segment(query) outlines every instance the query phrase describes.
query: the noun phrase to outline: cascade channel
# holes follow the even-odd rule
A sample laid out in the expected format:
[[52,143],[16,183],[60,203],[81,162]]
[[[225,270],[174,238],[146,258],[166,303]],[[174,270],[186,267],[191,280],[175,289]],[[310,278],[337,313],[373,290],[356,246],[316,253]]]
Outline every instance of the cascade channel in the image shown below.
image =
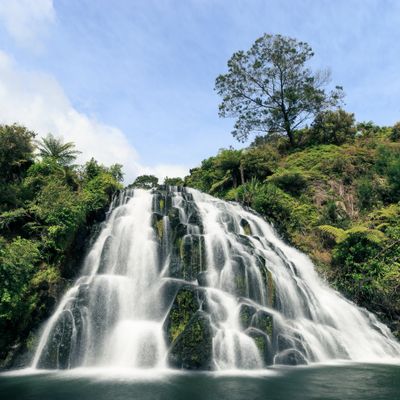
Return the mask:
[[330,288],[319,278],[310,259],[281,240],[270,224],[252,212],[235,203],[228,203],[192,189],[161,186],[158,190],[149,191],[137,189],[123,191],[114,199],[107,217],[85,260],[80,277],[64,296],[55,312],[46,324],[37,347],[32,366],[38,369],[63,369],[81,367],[213,370],[261,369],[274,364],[298,365],[340,359],[360,361],[400,360],[400,348],[387,327],[378,321],[373,314],[357,307]]

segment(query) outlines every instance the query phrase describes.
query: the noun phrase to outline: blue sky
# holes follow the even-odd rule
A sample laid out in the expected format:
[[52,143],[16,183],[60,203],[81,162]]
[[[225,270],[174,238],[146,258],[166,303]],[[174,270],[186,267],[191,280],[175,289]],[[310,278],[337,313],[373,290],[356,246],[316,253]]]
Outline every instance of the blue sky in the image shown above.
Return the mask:
[[332,83],[342,85],[346,93],[346,109],[355,113],[357,120],[372,120],[379,124],[390,125],[400,119],[400,1],[370,0],[348,1],[194,0],[0,0],[0,123],[20,122],[34,129],[42,136],[50,131],[76,143],[83,152],[83,160],[92,156],[107,164],[118,162],[124,164],[128,182],[140,173],[153,173],[159,176],[183,175],[203,159],[214,154],[222,147],[239,146],[230,134],[234,120],[221,120],[217,113],[219,98],[213,90],[215,77],[226,70],[226,62],[235,50],[246,49],[263,33],[280,33],[308,42],[315,51],[313,66],[332,69]]

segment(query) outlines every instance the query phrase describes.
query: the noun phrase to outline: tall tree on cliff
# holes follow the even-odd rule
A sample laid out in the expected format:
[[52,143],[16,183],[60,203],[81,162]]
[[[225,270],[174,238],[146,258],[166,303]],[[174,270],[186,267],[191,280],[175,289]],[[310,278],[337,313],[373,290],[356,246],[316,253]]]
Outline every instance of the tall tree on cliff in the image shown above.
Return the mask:
[[328,93],[324,89],[331,79],[328,71],[319,71],[313,72],[306,64],[314,54],[310,46],[306,43],[286,36],[265,34],[257,40],[247,52],[241,51],[235,52],[228,62],[228,73],[217,76],[215,89],[223,100],[219,107],[219,116],[224,117],[236,117],[233,134],[239,141],[245,141],[252,132],[267,134],[272,133],[278,133],[287,135],[291,145],[295,145],[295,131],[320,112],[338,105],[343,97],[342,88],[338,86],[332,91]]

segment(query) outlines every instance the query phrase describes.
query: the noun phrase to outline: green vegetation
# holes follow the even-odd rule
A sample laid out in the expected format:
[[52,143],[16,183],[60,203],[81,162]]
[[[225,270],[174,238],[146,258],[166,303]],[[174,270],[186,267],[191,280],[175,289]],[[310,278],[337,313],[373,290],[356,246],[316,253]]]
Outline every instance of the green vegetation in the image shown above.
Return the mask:
[[152,175],[140,175],[142,176],[138,176],[132,184],[128,185],[128,188],[151,189],[157,187],[158,183],[158,179],[156,176]]
[[289,139],[268,135],[257,139],[250,147],[241,150],[227,149],[221,150],[218,154],[203,161],[200,167],[192,169],[185,179],[185,184],[227,200],[234,200],[251,207],[271,221],[283,237],[292,244],[310,255],[323,275],[350,299],[378,314],[399,336],[400,296],[400,144],[397,134],[399,123],[392,127],[378,127],[371,123],[356,124],[353,115],[341,110],[324,112],[312,125],[295,132],[297,144],[295,148],[288,146]]
[[324,88],[329,81],[329,74],[326,70],[313,73],[307,64],[314,54],[311,48],[307,43],[279,35],[271,35],[265,34],[257,40],[247,52],[241,51],[235,52],[228,62],[228,73],[217,76],[215,88],[217,92],[223,99],[219,107],[220,116],[237,118],[232,134],[240,141],[245,141],[251,132],[260,132],[286,134],[292,147],[296,142],[295,131],[312,117],[323,112],[331,107],[338,105],[343,95],[341,87],[337,86],[335,90],[328,94]]
[[[79,259],[82,255],[86,239],[94,222],[102,219],[113,194],[122,187],[120,182],[122,178],[121,166],[117,164],[108,168],[99,164],[93,159],[81,166],[73,165],[78,152],[72,143],[64,143],[59,139],[50,135],[38,143],[34,141],[35,134],[22,126],[0,126],[0,350],[0,357],[4,358],[11,347],[26,340],[30,331],[48,316],[69,278],[73,277],[79,267]],[[34,154],[38,148],[38,156]]]

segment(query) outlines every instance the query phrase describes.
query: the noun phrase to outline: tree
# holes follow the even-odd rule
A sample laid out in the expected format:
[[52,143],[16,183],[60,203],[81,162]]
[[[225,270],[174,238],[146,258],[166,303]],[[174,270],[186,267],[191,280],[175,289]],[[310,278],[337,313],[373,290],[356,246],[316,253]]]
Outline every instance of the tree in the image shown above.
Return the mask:
[[218,76],[216,80],[215,90],[223,99],[219,107],[219,116],[224,117],[233,117],[237,118],[232,134],[240,141],[245,141],[251,132],[261,132],[265,134],[275,133],[286,134],[289,139],[291,147],[295,145],[294,131],[303,125],[315,115],[324,110],[339,104],[343,95],[341,87],[337,86],[335,90],[327,94],[324,89],[329,81],[330,76],[328,71],[318,71],[314,73],[305,65],[313,55],[312,49],[307,43],[279,35],[270,35],[266,34],[257,40],[247,52],[241,51],[235,52],[228,62],[228,73]]
[[170,186],[183,186],[184,184],[184,182],[182,178],[178,177],[165,177],[164,182],[165,185]]
[[49,134],[44,138],[42,138],[38,145],[39,151],[39,155],[43,158],[52,158],[58,163],[63,166],[70,166],[77,157],[81,152],[75,149],[75,144],[72,142],[66,142],[65,144],[61,138],[57,138],[51,134]]
[[30,131],[24,127],[15,124],[13,125],[0,125],[0,183],[8,183],[16,180],[20,180],[29,167],[32,165],[34,156],[33,154],[34,146],[33,140],[36,135],[34,132]]
[[333,144],[340,145],[348,141],[352,141],[356,134],[355,119],[353,113],[348,113],[340,108],[339,110],[335,111],[330,110],[319,113],[316,117],[312,126],[310,141],[317,144]]
[[158,179],[156,176],[152,175],[140,175],[142,176],[138,176],[132,184],[127,187],[129,187],[147,189],[151,189],[157,186],[158,184]]

